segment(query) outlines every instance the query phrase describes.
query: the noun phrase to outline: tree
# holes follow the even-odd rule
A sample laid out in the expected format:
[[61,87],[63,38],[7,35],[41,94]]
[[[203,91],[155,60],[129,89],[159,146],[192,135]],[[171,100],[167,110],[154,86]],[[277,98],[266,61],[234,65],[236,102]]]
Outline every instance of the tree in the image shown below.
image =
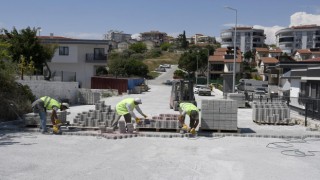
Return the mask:
[[183,53],[179,59],[178,63],[178,67],[183,70],[187,72],[189,76],[197,70],[197,55],[191,51]]
[[251,62],[254,57],[254,55],[252,51],[250,50],[244,53],[244,55],[245,60],[247,60],[249,62]]
[[145,53],[143,52],[147,51],[147,47],[145,43],[141,42],[136,42],[138,43],[131,44],[129,47],[130,50],[132,50],[137,53]]
[[28,86],[24,86],[20,84],[15,81],[15,74],[17,66],[17,63],[12,62],[9,51],[10,45],[4,42],[0,42],[0,100],[0,120],[4,119],[8,120],[17,118],[16,112],[19,114],[24,114],[31,111],[30,107],[31,103],[35,98]]
[[[36,36],[37,29],[28,27],[19,31],[15,28],[10,32],[4,28],[5,36],[2,36],[2,39],[10,45],[9,50],[8,48],[9,53],[12,58],[13,62],[21,63],[21,57],[24,57],[24,63],[27,67],[32,61],[36,70],[41,72],[44,64],[49,68],[46,62],[52,58],[57,47],[58,46],[52,45],[41,45],[39,40]],[[21,74],[21,79],[23,79],[24,72],[22,69]]]
[[169,48],[173,45],[169,44],[171,43],[165,42],[161,44],[160,47],[162,51],[166,51],[170,49]]
[[189,44],[186,38],[185,31],[183,31],[183,34],[179,34],[177,40],[180,48],[185,49],[187,49],[189,45]]

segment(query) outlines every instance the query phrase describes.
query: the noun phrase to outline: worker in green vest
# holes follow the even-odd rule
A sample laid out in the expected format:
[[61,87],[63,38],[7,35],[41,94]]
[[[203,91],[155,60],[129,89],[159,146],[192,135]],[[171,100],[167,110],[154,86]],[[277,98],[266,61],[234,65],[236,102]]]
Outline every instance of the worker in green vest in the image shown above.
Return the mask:
[[[196,132],[195,128],[196,129],[199,123],[199,110],[194,104],[190,103],[181,103],[179,104],[179,108],[180,114],[179,119],[182,129],[182,130],[190,132],[191,134],[195,134]],[[190,129],[185,123],[185,117],[187,114],[190,118]]]
[[47,110],[52,110],[51,117],[52,126],[53,125],[55,125],[55,120],[57,120],[58,119],[57,114],[58,109],[61,109],[59,110],[63,111],[70,108],[68,103],[61,103],[54,99],[48,96],[43,96],[32,103],[32,106],[34,113],[39,113],[40,119],[40,125],[41,131],[43,134],[47,132],[46,126],[46,122]]
[[133,111],[135,109],[144,117],[146,118],[147,117],[141,110],[139,106],[139,104],[142,104],[142,102],[140,98],[126,98],[119,102],[116,106],[116,116],[113,122],[112,123],[112,127],[115,128],[117,127],[119,119],[122,117],[120,116],[124,116],[126,123],[131,123],[131,119],[134,118],[137,124],[140,122],[140,118],[137,117]]

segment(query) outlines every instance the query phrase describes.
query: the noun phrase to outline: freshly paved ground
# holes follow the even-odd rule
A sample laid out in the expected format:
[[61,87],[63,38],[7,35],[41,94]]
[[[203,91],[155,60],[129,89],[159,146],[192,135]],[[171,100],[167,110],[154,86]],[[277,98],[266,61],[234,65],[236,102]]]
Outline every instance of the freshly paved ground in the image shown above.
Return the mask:
[[[171,138],[139,137],[119,139],[115,140],[89,136],[45,135],[35,132],[17,132],[0,130],[0,180],[27,179],[33,180],[42,179],[178,179],[258,179],[266,180],[275,179],[286,179],[295,180],[306,179],[315,180],[320,178],[320,138],[290,139],[243,137],[221,137]],[[117,102],[126,97],[141,97],[143,102],[141,109],[149,116],[158,115],[162,113],[178,113],[169,108],[170,86],[161,85],[161,82],[173,76],[169,75],[174,71],[175,67],[154,81],[148,81],[151,90],[142,94],[118,96],[104,99],[105,102],[114,108]],[[252,122],[252,109],[238,109],[238,127],[242,130],[242,134],[255,136],[259,135],[296,136],[318,136],[320,132],[307,131],[305,127],[300,125],[290,126],[280,126],[258,125]],[[94,109],[94,105],[70,107],[68,120],[72,122],[73,118],[77,113]],[[201,99],[223,98],[221,92],[215,90],[210,97],[196,95],[198,106],[201,107]]]

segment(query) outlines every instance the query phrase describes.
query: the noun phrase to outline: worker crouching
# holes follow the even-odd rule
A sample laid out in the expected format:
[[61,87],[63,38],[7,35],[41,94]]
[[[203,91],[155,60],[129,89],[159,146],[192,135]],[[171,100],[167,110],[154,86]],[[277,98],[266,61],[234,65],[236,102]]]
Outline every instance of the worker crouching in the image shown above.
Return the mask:
[[133,111],[135,109],[144,117],[146,118],[147,117],[141,110],[139,106],[139,104],[142,104],[142,102],[140,98],[126,98],[119,102],[116,106],[116,116],[113,122],[112,121],[112,126],[115,130],[117,128],[119,120],[123,115],[126,123],[131,123],[131,119],[133,118],[138,125],[140,121],[140,118],[137,117]]
[[[181,103],[179,104],[180,112],[179,120],[180,122],[180,126],[183,131],[185,131],[189,132],[194,135],[195,133],[196,135],[196,129],[199,123],[199,110],[194,104],[190,103]],[[190,119],[190,125],[189,123],[190,129],[185,123],[185,116],[188,115]]]
[[38,113],[40,117],[40,125],[41,133],[47,133],[46,122],[47,110],[52,110],[51,116],[51,120],[53,127],[56,123],[56,120],[58,120],[57,113],[58,109],[62,110],[60,111],[66,111],[64,110],[69,109],[69,104],[67,103],[61,103],[54,99],[48,96],[45,96],[38,99],[32,103],[33,112],[36,113]]

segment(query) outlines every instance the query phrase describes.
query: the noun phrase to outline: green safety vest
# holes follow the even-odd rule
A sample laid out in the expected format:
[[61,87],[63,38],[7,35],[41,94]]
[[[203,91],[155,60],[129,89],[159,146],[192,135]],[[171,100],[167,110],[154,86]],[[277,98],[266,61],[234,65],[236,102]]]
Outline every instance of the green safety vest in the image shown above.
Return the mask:
[[46,96],[40,98],[43,102],[44,100],[44,107],[48,110],[52,110],[54,106],[58,108],[59,109],[60,109],[61,103],[60,103],[54,99],[50,97]]
[[116,106],[116,111],[118,115],[124,115],[128,113],[129,113],[127,109],[126,104],[129,104],[130,105],[130,109],[131,111],[137,106],[134,103],[134,98],[127,98],[119,102]]
[[197,110],[195,111],[199,112],[198,108],[193,104],[191,103],[180,103],[180,108],[184,111],[190,116],[190,114],[192,110]]

